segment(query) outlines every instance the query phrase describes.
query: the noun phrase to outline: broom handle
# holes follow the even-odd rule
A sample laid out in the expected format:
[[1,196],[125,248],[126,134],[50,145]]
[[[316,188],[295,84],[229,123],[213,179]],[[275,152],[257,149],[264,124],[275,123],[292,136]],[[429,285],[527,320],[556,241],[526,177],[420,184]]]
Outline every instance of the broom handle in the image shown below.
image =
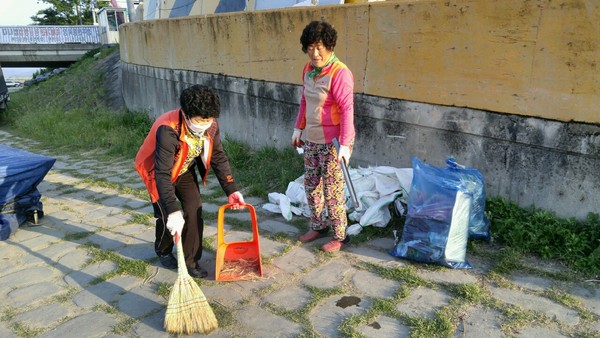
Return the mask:
[[[351,178],[347,164],[345,158],[342,158],[341,163],[342,170],[345,182],[349,192],[352,201],[355,208],[359,208],[360,205]],[[340,145],[338,140],[334,137],[331,141],[339,154]]]
[[181,238],[180,236],[176,236],[174,239],[176,244],[177,255],[178,271],[178,275],[183,277],[188,275],[188,271],[186,265],[183,250]]

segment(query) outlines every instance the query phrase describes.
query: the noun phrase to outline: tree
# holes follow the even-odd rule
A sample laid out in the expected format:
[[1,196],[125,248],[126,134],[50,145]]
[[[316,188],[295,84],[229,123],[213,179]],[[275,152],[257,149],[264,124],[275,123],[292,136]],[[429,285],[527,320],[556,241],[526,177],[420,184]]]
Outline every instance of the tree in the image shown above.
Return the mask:
[[37,12],[36,16],[31,17],[32,21],[39,25],[89,25],[93,24],[93,19],[92,15],[93,3],[97,2],[94,0],[39,0],[52,6],[52,7]]

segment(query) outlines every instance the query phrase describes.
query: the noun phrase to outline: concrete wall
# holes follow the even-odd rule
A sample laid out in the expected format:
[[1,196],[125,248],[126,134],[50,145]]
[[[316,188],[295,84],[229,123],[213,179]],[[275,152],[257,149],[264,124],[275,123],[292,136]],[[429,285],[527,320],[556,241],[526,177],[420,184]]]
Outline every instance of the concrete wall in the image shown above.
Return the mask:
[[300,95],[301,69],[307,59],[300,49],[299,36],[305,24],[314,19],[324,19],[336,25],[339,37],[336,53],[355,75],[357,139],[352,165],[389,165],[409,168],[412,155],[441,166],[447,156],[454,155],[460,163],[480,169],[484,173],[489,196],[502,195],[524,206],[534,204],[563,216],[583,217],[589,212],[600,211],[600,158],[600,82],[596,64],[600,57],[600,5],[593,0],[537,1],[508,0],[500,2],[482,1],[391,1],[376,3],[249,12],[130,23],[122,27],[120,39],[125,102],[130,109],[147,111],[153,117],[176,106],[180,89],[195,83],[209,84],[218,89],[223,101],[222,124],[227,135],[257,146],[288,146]]

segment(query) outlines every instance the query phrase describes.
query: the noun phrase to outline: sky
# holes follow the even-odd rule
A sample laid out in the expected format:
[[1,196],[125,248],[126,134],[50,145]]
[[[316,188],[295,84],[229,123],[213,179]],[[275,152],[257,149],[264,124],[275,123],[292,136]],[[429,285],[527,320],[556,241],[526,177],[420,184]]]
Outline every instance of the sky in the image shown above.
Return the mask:
[[51,5],[38,0],[0,0],[0,26],[24,25],[28,25],[33,23],[30,18],[31,16],[35,16],[38,11],[51,7]]
[[[33,23],[30,18],[31,16],[35,16],[38,11],[52,6],[39,0],[0,0],[0,26],[13,26],[28,25]],[[12,78],[31,77],[32,74],[40,68],[3,68],[3,73],[6,78]]]

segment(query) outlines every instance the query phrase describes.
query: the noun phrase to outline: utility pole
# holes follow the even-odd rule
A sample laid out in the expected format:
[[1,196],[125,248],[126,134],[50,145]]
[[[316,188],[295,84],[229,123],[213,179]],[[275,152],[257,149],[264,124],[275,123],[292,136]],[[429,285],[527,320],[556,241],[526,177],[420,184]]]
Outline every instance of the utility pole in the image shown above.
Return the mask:
[[127,9],[129,18],[129,22],[133,22],[136,21],[134,4],[134,0],[127,0]]
[[76,13],[77,17],[78,25],[83,25],[82,17],[81,4],[81,0],[78,0],[76,6]]

